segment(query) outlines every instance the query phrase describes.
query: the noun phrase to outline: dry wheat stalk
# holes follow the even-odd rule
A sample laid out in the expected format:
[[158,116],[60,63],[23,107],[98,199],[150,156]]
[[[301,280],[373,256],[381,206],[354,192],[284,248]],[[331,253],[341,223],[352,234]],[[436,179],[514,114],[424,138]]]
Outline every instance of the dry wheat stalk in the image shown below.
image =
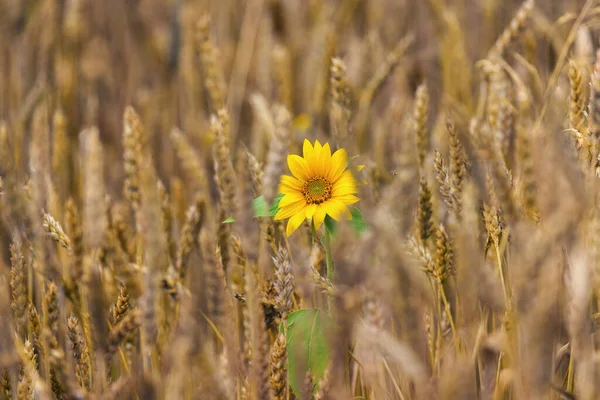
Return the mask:
[[240,239],[238,236],[232,234],[230,237],[230,244],[234,257],[231,267],[230,276],[231,281],[230,282],[231,290],[235,293],[242,293],[244,285],[244,278],[248,261]]
[[453,121],[449,119],[446,124],[449,137],[449,147],[450,169],[452,177],[452,184],[457,194],[461,194],[463,190],[463,186],[467,173],[466,167],[467,163],[466,157],[463,146],[460,141]]
[[73,315],[68,317],[67,326],[67,332],[76,365],[75,373],[78,381],[81,387],[87,390],[90,390],[89,352],[79,326],[79,320]]
[[175,255],[175,244],[173,236],[173,219],[172,206],[167,189],[165,187],[162,181],[158,180],[157,185],[161,202],[161,225],[164,232],[164,236],[166,237],[169,260],[173,260]]
[[270,357],[270,380],[272,391],[272,396],[273,400],[282,400],[285,398],[286,386],[286,370],[285,366],[286,356],[286,340],[284,334],[279,334],[276,339],[271,350]]
[[275,106],[273,111],[274,117],[274,129],[268,152],[262,180],[263,184],[263,192],[266,204],[270,205],[278,191],[277,186],[279,182],[280,178],[284,171],[284,161],[290,145],[291,137],[291,127],[290,129],[291,116],[286,108],[282,106]]
[[419,168],[423,170],[428,148],[429,137],[427,122],[428,124],[429,101],[428,89],[426,85],[422,84],[417,89],[415,97],[415,103],[413,116],[414,120],[414,129],[416,140]]
[[29,166],[31,174],[33,207],[37,208],[37,210],[32,210],[31,218],[34,219],[34,211],[46,209],[47,186],[46,185],[49,180],[51,164],[50,162],[49,135],[49,126],[48,105],[43,100],[36,108],[33,116],[32,127],[32,137],[30,145],[30,151]]
[[129,294],[125,286],[121,286],[117,300],[112,310],[112,322],[114,326],[119,323],[129,311],[131,307]]
[[65,216],[68,235],[72,240],[72,251],[73,269],[71,275],[74,282],[79,282],[83,275],[83,268],[84,248],[82,228],[78,210],[72,197],[69,199],[66,204]]
[[[207,262],[204,271],[205,277],[206,303],[207,315],[213,320],[218,321],[223,318],[222,307],[224,296],[222,290],[224,278],[226,283],[226,280],[222,260],[220,248],[207,240],[207,236],[203,236],[203,241],[207,242],[202,244],[206,251],[202,251]],[[211,247],[212,249],[212,256],[211,253]]]
[[107,346],[108,355],[114,354],[122,343],[140,327],[140,318],[138,310],[132,310],[116,325],[111,330],[107,339],[108,347]]
[[198,191],[202,192],[206,190],[207,180],[206,173],[202,161],[183,132],[176,128],[171,131],[170,137],[175,147],[176,153],[180,159],[185,172],[191,179],[193,188]]
[[359,96],[357,110],[354,125],[354,130],[357,137],[357,142],[361,143],[367,128],[369,117],[369,111],[373,100],[376,94],[382,87],[387,78],[398,64],[412,43],[414,38],[409,34],[401,39],[387,56],[384,61],[376,70],[374,74],[365,85]]
[[215,251],[215,277],[219,285],[220,296],[218,296],[222,304],[219,304],[221,311],[216,315],[218,324],[223,332],[224,342],[225,348],[222,355],[227,361],[227,365],[226,372],[229,378],[234,379],[236,378],[241,359],[241,355],[239,351],[240,347],[240,342],[239,333],[237,327],[237,319],[232,318],[237,312],[234,303],[234,298],[228,286],[226,276],[222,265],[219,261],[219,254]]
[[311,250],[310,259],[308,265],[311,276],[313,281],[320,289],[324,293],[330,296],[335,293],[333,284],[328,278],[323,276],[319,271],[319,267],[323,262],[325,257],[323,248],[320,244],[315,242],[312,246]]
[[439,191],[442,199],[450,211],[454,213],[457,217],[459,215],[460,205],[456,195],[455,187],[453,186],[449,172],[448,165],[442,157],[440,153],[436,150],[434,153],[434,169],[437,180],[440,186]]
[[584,152],[591,152],[591,143],[588,136],[589,132],[585,111],[587,104],[583,90],[583,81],[581,71],[575,62],[571,60],[569,64],[569,78],[570,86],[569,113],[570,127],[574,130],[573,133],[575,137],[578,148]]
[[142,269],[142,280],[143,296],[141,300],[141,321],[144,364],[149,365],[152,353],[158,348],[157,338],[158,334],[157,317],[157,308],[160,280],[160,275],[168,268],[168,251],[163,230],[159,229],[153,229],[154,225],[160,221],[161,215],[160,199],[156,184],[157,180],[151,157],[146,157],[141,165],[140,174],[140,191],[142,195],[139,217],[139,226],[141,230],[141,239],[144,256],[143,260],[145,268]]
[[186,276],[187,263],[187,259],[194,246],[197,244],[198,237],[204,218],[204,209],[203,202],[197,202],[189,208],[186,214],[185,221],[180,236],[180,241],[177,250],[175,262],[175,267],[181,280]]
[[51,390],[57,398],[62,398],[65,394],[65,382],[61,373],[64,368],[64,360],[60,357],[54,357],[57,353],[61,352],[59,345],[58,331],[59,311],[57,287],[52,281],[47,286],[44,301],[45,309],[44,320],[44,327],[46,329],[42,332],[45,337],[45,341],[47,344],[48,352],[45,360],[50,367],[49,374]]
[[171,190],[171,197],[173,206],[173,210],[174,218],[176,223],[176,227],[180,227],[183,223],[185,215],[186,207],[185,192],[183,180],[178,177],[174,177],[171,182],[170,188]]
[[261,302],[259,295],[259,277],[250,265],[246,264],[244,284],[245,306],[242,311],[243,313],[243,336],[244,340],[243,345],[244,355],[248,365],[249,387],[251,396],[255,398],[264,398],[270,394],[269,370],[269,345],[268,334]]
[[426,178],[422,177],[420,181],[419,190],[419,194],[417,212],[417,221],[419,233],[419,239],[425,244],[433,232],[433,227],[432,214],[433,216],[432,194],[428,184]]
[[263,187],[264,173],[261,165],[258,161],[255,156],[250,153],[251,152],[246,151],[247,167],[250,173],[251,180],[252,182],[253,192],[256,197],[260,196],[263,192]]
[[221,251],[221,261],[222,261],[224,270],[228,273],[231,266],[231,251],[236,249],[231,249],[230,243],[231,233],[231,228],[230,224],[223,223],[228,217],[224,210],[220,210],[218,216],[218,221],[220,222],[217,226],[216,233],[217,243]]
[[539,221],[539,212],[537,206],[537,180],[535,174],[534,165],[530,140],[526,131],[522,130],[518,132],[517,141],[517,149],[518,161],[521,166],[521,174],[523,194],[523,200],[524,208],[528,216],[535,221]]
[[226,92],[223,71],[218,58],[217,49],[210,37],[211,23],[211,19],[207,14],[200,18],[196,24],[194,38],[202,69],[202,73],[204,80],[204,84],[209,94],[211,102],[211,112],[215,112],[220,109],[225,105],[225,96]]
[[[24,369],[26,370],[22,372],[17,388],[17,395],[18,399],[27,399],[32,398],[33,392],[33,380],[27,368]],[[26,340],[25,343],[24,353],[26,358],[26,362],[30,364],[29,368],[35,370],[38,368],[37,363],[37,354],[35,353],[33,344],[28,340]]]
[[31,302],[28,307],[28,316],[30,325],[31,333],[31,339],[32,345],[36,348],[39,353],[43,353],[41,341],[40,343],[42,329],[41,326],[41,321],[39,315],[35,306]]
[[591,76],[591,88],[589,110],[589,123],[592,136],[597,140],[600,138],[600,50],[596,54],[596,58]]
[[487,58],[490,59],[496,57],[501,57],[507,47],[520,33],[523,29],[531,13],[535,3],[534,0],[526,0],[519,9],[507,28],[502,33],[498,38],[490,50]]
[[123,119],[123,143],[124,155],[123,153],[125,177],[124,190],[125,195],[134,209],[138,208],[140,203],[139,184],[139,165],[142,152],[143,140],[143,135],[140,118],[132,107],[126,107]]
[[276,296],[276,301],[277,307],[281,315],[282,320],[286,320],[287,316],[292,310],[293,307],[292,298],[294,290],[294,278],[291,272],[291,264],[286,248],[280,248],[274,261],[276,268],[274,285]]
[[230,144],[229,119],[229,115],[225,109],[221,109],[216,117],[213,117],[211,129],[215,137],[213,149],[213,153],[215,168],[215,180],[219,189],[221,210],[227,215],[224,219],[230,217],[236,217],[235,203],[236,181],[235,171],[233,167]]
[[4,398],[9,399],[12,397],[12,388],[11,377],[8,371],[6,370],[2,373],[2,377],[0,382],[1,392],[0,393]]
[[293,67],[292,67],[290,51],[283,44],[276,43],[272,51],[273,72],[276,83],[277,98],[279,102],[289,110],[291,110],[293,105],[293,79]]
[[0,166],[3,170],[8,171],[12,170],[13,164],[13,156],[12,149],[9,138],[8,127],[5,121],[1,119],[0,124]]
[[[317,1],[230,2],[148,2],[111,7],[107,2],[64,1],[31,8],[14,1],[2,5],[0,108],[0,256],[0,301],[0,399],[209,398],[221,399],[474,398],[595,398],[600,391],[597,375],[600,288],[598,188],[600,136],[600,54],[592,55],[598,13],[592,2],[548,0],[535,9],[533,0],[512,4],[490,1],[480,8],[433,0],[424,14],[414,2],[342,0],[337,6]],[[355,163],[366,164],[367,184],[358,186],[359,204],[369,229],[354,235],[355,222],[340,221],[331,245],[337,284],[324,277],[326,251],[307,220],[294,236],[285,237],[285,221],[251,217],[251,198],[263,195],[269,205],[276,198],[280,176],[287,173],[286,158],[304,140],[324,139],[349,151],[348,167],[359,181]],[[334,329],[325,333],[330,361],[323,382],[293,363],[297,344],[277,328],[293,311],[317,308],[335,320]],[[570,152],[567,131],[581,148]],[[508,13],[516,13],[507,26],[499,26]],[[233,92],[228,97],[225,79],[231,78]],[[469,54],[487,57],[473,64]]]
[[442,224],[440,224],[437,230],[436,251],[435,268],[434,273],[436,278],[443,282],[449,277],[455,275],[454,258],[454,252],[452,243],[446,230]]
[[50,364],[52,368],[51,373],[51,387],[56,397],[59,398],[67,397],[74,398],[79,398],[83,397],[83,393],[78,387],[71,375],[67,372],[66,368],[65,355],[62,349],[58,348],[52,350],[50,353]]
[[411,253],[418,259],[421,265],[421,269],[427,274],[433,277],[435,269],[435,262],[429,250],[413,236],[409,236],[408,248]]
[[54,177],[58,178],[57,183],[59,183],[59,193],[63,197],[67,189],[66,185],[69,181],[70,173],[69,166],[70,168],[70,147],[67,129],[67,122],[65,114],[61,109],[57,109],[54,113],[53,118],[53,132],[52,163],[52,169],[54,173]]
[[330,280],[319,273],[311,263],[309,267],[313,281],[320,289],[323,293],[332,296],[335,292],[333,284]]
[[65,233],[60,225],[50,214],[44,213],[43,218],[43,226],[48,236],[62,247],[71,252],[71,241],[69,237]]
[[324,400],[328,398],[330,389],[330,381],[331,369],[331,365],[329,365],[325,370],[325,374],[323,378],[319,383],[318,385],[318,389],[314,395],[315,400]]
[[25,262],[22,250],[22,243],[16,242],[10,245],[11,261],[11,274],[10,285],[12,300],[11,306],[13,310],[14,315],[17,326],[17,331],[20,337],[24,337],[27,332],[27,303],[28,301]]
[[100,141],[99,132],[96,126],[83,131],[80,136],[82,146],[84,165],[84,201],[83,224],[84,238],[87,246],[91,249],[99,249],[102,245],[106,228],[106,224],[104,200],[105,187],[104,180],[104,168],[103,149]]
[[312,115],[320,115],[325,113],[324,105],[326,104],[326,97],[328,93],[330,62],[335,53],[337,37],[337,33],[331,23],[335,9],[329,5],[325,5],[315,24],[313,32],[314,37],[310,54],[308,54],[307,66],[312,72],[304,84],[310,85],[310,89],[306,91],[305,98],[307,108]]
[[57,294],[58,288],[54,282],[49,282],[46,289],[45,298],[45,317],[44,324],[50,331],[53,337],[50,340],[50,348],[57,348],[58,344],[57,339],[59,316],[58,293]]
[[332,136],[339,147],[345,145],[350,134],[350,125],[351,111],[353,96],[351,87],[347,81],[346,72],[346,67],[343,61],[337,57],[331,60],[330,82],[331,98],[330,121]]

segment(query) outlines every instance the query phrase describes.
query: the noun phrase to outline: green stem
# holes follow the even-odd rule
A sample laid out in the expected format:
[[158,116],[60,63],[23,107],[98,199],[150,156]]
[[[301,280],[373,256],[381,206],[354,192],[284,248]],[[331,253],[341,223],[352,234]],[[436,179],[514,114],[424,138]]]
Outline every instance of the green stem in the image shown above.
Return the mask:
[[[328,230],[326,228],[324,233],[325,239],[322,243],[326,253],[326,265],[327,277],[329,281],[333,283],[334,274],[334,270],[332,254],[331,245],[331,236]],[[331,297],[329,294],[327,297],[327,304],[328,310],[331,315],[332,312],[332,304]]]
[[326,260],[327,278],[332,282],[333,282],[334,276],[334,270],[332,254],[331,247],[331,236],[327,229],[325,229],[325,241],[324,246],[326,253]]

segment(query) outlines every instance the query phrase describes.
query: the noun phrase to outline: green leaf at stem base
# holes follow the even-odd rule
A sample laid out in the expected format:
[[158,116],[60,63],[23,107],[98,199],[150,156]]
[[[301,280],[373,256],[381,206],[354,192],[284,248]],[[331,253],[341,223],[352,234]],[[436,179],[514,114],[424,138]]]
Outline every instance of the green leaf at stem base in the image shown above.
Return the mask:
[[323,378],[330,359],[330,350],[326,335],[331,328],[333,322],[327,314],[318,309],[303,309],[292,313],[287,318],[286,342],[287,343],[289,382],[295,394],[300,397],[304,386],[306,374],[310,372],[317,387],[319,383]]

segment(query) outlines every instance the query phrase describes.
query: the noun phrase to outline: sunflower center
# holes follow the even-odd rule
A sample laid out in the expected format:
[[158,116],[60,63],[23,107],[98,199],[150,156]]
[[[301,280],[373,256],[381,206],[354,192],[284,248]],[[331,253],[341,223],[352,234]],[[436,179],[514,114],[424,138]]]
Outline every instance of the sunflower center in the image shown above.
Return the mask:
[[329,181],[322,177],[314,177],[309,179],[305,182],[303,187],[302,192],[306,200],[307,204],[320,204],[331,198],[332,190],[332,185]]

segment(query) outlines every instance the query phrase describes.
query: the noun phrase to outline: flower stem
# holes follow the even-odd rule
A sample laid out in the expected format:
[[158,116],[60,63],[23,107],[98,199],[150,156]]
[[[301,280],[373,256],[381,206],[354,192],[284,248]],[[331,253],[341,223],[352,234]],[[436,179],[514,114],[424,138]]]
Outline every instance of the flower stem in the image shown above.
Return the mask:
[[[325,228],[324,239],[322,242],[322,244],[325,250],[326,256],[326,265],[327,277],[329,282],[333,282],[334,274],[334,270],[332,254],[331,243],[331,236],[328,230]],[[333,313],[332,312],[332,300],[330,295],[327,296],[327,305],[329,314]]]
[[324,246],[326,254],[326,263],[327,277],[329,281],[333,282],[334,276],[334,269],[332,256],[331,243],[331,236],[328,230],[326,228],[325,231],[325,237]]

